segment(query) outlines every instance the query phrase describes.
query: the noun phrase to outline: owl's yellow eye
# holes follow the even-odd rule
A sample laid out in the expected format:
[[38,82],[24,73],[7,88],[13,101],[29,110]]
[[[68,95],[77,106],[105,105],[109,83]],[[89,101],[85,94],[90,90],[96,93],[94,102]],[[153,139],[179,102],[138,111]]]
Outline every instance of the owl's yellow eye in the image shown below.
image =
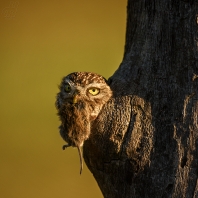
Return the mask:
[[68,83],[65,87],[65,90],[68,94],[71,90],[71,87]]
[[100,90],[97,88],[91,88],[87,91],[89,91],[89,93],[95,96],[95,95],[99,94]]

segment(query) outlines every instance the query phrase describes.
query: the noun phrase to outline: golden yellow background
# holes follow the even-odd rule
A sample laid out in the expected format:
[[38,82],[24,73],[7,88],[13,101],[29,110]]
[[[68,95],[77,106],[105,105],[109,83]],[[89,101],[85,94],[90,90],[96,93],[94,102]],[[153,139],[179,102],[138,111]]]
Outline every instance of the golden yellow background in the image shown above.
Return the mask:
[[122,60],[124,46],[126,19],[126,8],[127,0],[56,0],[50,1],[32,0],[28,1],[22,0],[17,1],[1,0],[0,5],[0,111],[0,197],[3,198],[76,198],[80,197],[87,198],[101,198],[102,195],[93,176],[84,163],[84,170],[80,177],[79,172],[80,165],[77,149],[72,148],[62,151],[62,146],[64,142],[59,135],[58,128],[59,122],[54,105],[55,100],[55,96],[58,91],[58,85],[62,77],[73,71],[90,71],[102,74],[107,78],[112,75],[119,65]]

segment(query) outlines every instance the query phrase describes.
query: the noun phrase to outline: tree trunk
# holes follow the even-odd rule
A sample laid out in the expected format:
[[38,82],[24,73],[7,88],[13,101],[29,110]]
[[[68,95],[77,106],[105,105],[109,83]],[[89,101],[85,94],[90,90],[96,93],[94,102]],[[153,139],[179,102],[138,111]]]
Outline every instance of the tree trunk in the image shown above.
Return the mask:
[[127,15],[127,25],[125,51],[123,61],[116,72],[109,80],[110,85],[114,93],[113,98],[104,106],[103,110],[93,124],[90,138],[85,142],[84,149],[84,158],[88,167],[93,174],[105,198],[143,198],[148,197],[153,198],[157,197],[192,198],[198,197],[198,0],[128,0]]

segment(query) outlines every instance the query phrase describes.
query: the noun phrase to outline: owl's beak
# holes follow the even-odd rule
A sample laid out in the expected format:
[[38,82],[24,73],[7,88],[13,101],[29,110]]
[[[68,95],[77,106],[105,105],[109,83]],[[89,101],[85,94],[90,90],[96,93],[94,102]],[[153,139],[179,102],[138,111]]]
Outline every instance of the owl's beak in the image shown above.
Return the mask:
[[77,95],[78,96],[76,93],[73,97],[73,102],[72,100],[73,104],[76,104],[78,99]]

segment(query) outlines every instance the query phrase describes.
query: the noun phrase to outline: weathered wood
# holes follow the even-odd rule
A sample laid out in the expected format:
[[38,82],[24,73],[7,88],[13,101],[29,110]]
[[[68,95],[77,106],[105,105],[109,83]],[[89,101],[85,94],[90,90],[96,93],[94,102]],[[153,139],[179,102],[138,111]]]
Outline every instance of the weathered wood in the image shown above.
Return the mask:
[[125,51],[123,61],[119,68],[109,80],[114,96],[105,107],[94,123],[90,138],[85,142],[84,149],[84,158],[88,167],[93,174],[105,198],[124,198],[135,197],[139,198],[150,197],[164,197],[193,198],[198,197],[198,89],[198,0],[192,0],[184,1],[178,0],[128,0],[127,15],[127,26]]

